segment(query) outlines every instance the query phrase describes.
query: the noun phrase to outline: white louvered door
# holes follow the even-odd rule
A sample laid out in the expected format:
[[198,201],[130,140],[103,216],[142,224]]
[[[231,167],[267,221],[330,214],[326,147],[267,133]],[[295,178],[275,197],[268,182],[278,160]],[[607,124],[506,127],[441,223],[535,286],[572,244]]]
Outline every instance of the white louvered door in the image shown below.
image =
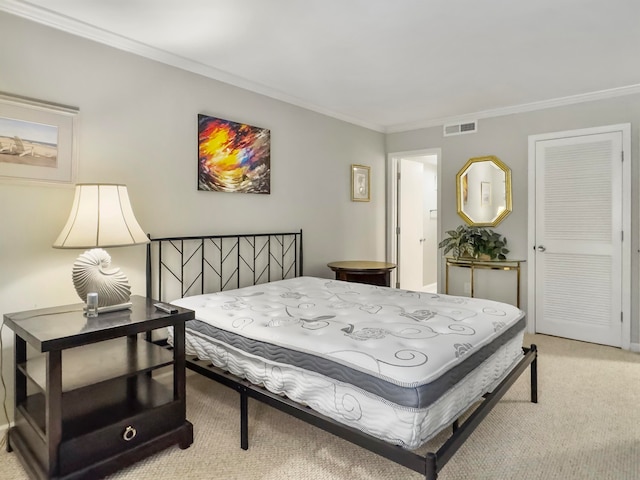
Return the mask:
[[622,207],[623,203],[622,172],[622,132],[606,133],[539,141],[535,145],[536,197],[535,244],[536,332],[608,345],[621,346],[622,336]]

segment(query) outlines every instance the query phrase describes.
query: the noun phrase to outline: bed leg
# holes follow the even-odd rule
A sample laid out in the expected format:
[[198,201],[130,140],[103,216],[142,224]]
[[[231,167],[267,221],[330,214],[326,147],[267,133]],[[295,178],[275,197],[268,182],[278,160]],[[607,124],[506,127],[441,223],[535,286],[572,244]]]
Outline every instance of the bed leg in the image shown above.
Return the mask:
[[530,366],[531,382],[531,403],[538,403],[537,372],[537,347],[534,343],[531,346],[531,351],[535,352],[536,356],[532,362]]
[[245,391],[240,391],[240,407],[241,423],[241,448],[244,450],[248,450],[248,396]]
[[425,457],[425,480],[436,480],[438,476],[437,467],[437,455],[432,452],[428,452]]

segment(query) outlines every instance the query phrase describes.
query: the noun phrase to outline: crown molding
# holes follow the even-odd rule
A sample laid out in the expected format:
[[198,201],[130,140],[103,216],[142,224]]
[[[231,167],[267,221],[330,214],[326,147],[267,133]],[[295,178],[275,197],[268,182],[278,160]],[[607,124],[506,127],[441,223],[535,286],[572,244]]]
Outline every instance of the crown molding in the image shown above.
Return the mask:
[[597,91],[588,93],[523,104],[482,111],[473,113],[449,117],[445,117],[414,122],[393,125],[385,128],[384,133],[398,133],[426,128],[436,127],[440,127],[447,124],[452,124],[487,118],[497,117],[540,110],[612,98],[640,93],[640,84],[633,85]]

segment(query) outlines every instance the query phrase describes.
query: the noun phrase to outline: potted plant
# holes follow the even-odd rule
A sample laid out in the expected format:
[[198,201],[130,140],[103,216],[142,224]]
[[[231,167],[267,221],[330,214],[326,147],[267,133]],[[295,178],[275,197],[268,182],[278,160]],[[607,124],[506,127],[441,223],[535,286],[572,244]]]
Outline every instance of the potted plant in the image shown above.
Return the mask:
[[443,254],[445,255],[450,252],[454,258],[467,257],[486,260],[493,259],[505,260],[509,251],[506,247],[507,241],[502,235],[488,228],[464,225],[460,225],[454,230],[446,231],[448,237],[442,240],[439,244],[439,248],[443,248]]

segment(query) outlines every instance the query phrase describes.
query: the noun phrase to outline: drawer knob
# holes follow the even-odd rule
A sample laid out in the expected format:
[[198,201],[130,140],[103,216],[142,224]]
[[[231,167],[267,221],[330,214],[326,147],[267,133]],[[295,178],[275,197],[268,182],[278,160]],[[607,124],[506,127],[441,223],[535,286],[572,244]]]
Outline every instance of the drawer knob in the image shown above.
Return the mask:
[[131,426],[127,426],[123,434],[123,439],[126,441],[131,441],[136,436],[137,432],[135,428]]

